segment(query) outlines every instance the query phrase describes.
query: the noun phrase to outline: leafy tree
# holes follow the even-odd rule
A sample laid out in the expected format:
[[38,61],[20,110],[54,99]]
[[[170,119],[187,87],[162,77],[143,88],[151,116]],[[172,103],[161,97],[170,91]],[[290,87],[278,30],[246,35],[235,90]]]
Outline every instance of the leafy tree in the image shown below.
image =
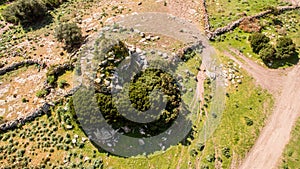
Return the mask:
[[252,48],[253,52],[258,54],[261,49],[265,48],[268,43],[270,40],[267,36],[261,33],[254,33],[254,34],[250,36],[248,40],[249,40]]
[[83,39],[82,35],[81,28],[78,27],[76,23],[61,23],[55,30],[55,36],[59,42],[64,42],[65,46],[68,50],[70,50],[75,47],[81,44],[81,43]]
[[279,59],[286,59],[291,57],[295,55],[296,55],[296,46],[293,42],[291,38],[286,37],[282,37],[278,39],[276,47],[277,48],[277,52],[276,57]]
[[262,60],[266,61],[268,62],[273,60],[276,59],[276,51],[274,47],[272,45],[268,44],[264,47],[264,48],[260,50],[259,54]]
[[15,24],[21,23],[22,25],[26,25],[34,23],[43,18],[47,15],[47,9],[45,5],[42,1],[38,0],[19,0],[13,3],[3,10],[2,15],[4,19],[8,22]]

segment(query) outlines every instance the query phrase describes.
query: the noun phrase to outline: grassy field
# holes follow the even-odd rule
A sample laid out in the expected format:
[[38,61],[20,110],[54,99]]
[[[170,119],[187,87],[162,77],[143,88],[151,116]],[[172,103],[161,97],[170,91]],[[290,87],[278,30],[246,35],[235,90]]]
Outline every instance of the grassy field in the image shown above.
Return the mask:
[[282,159],[282,162],[279,168],[286,169],[299,169],[300,167],[300,129],[300,120],[299,118],[296,124],[295,123],[295,128],[293,129],[291,139],[287,146],[285,148]]
[[[198,157],[200,158],[202,166],[207,166],[210,168],[215,168],[215,166],[222,166],[222,168],[230,168],[232,162],[234,167],[242,158],[255,142],[255,140],[258,136],[259,132],[264,125],[265,119],[270,112],[273,102],[270,94],[255,85],[253,79],[246,75],[247,74],[240,69],[241,74],[245,76],[242,83],[237,88],[233,86],[228,88],[226,102],[226,107],[223,113],[221,122],[214,134],[205,144],[205,148]],[[215,155],[216,161],[214,162],[210,162],[213,155]],[[227,62],[227,58],[223,58]]]
[[[104,152],[98,151],[89,140],[85,140],[87,137],[78,126],[73,118],[72,112],[67,103],[68,98],[63,102],[58,104],[52,111],[51,115],[45,115],[36,119],[32,122],[26,124],[18,129],[0,134],[0,167],[22,168],[22,166],[44,168],[51,168],[55,166],[63,168],[102,168],[113,168],[117,169],[124,168],[154,169],[181,168],[194,168],[197,166],[204,168],[214,168],[218,167],[229,168],[231,164],[236,165],[239,161],[251,147],[256,139],[273,104],[271,95],[254,84],[254,80],[248,76],[244,71],[239,70],[239,74],[244,76],[243,83],[236,88],[235,86],[230,86],[227,91],[226,106],[222,116],[221,123],[211,138],[205,143],[200,142],[200,136],[196,133],[200,133],[206,116],[209,111],[209,104],[206,111],[196,112],[194,119],[194,126],[195,134],[189,145],[181,145],[174,146],[163,152],[158,152],[152,155],[128,158],[124,158],[110,155]],[[249,15],[260,11],[267,4],[278,4],[277,0],[265,0],[257,2],[252,0],[246,1],[231,0],[230,2],[226,0],[221,0],[217,2],[208,1],[209,13],[212,14],[210,19],[214,28],[225,24],[239,17],[244,10]],[[53,29],[59,21],[71,19],[73,14],[72,9],[76,8],[77,3],[71,4],[64,4],[60,9],[51,12],[54,17],[54,22],[44,28],[27,33],[25,38],[24,30],[17,26],[6,32],[0,44],[0,57],[6,55],[7,44],[19,44],[25,39],[32,39],[32,46],[38,46],[38,36],[47,37],[44,32],[49,32],[53,33]],[[247,39],[249,34],[237,29],[231,33],[220,36],[220,42],[213,43],[218,49],[223,50],[231,46],[240,50],[245,54],[259,60],[259,56],[253,54]],[[81,0],[82,9],[80,8],[81,19],[86,19],[88,13],[86,9],[90,8],[91,4]],[[197,72],[195,63],[199,61],[193,58],[185,64],[195,76]],[[72,72],[68,72],[59,78],[58,81],[65,80],[70,83]],[[192,79],[186,82],[186,89],[192,88],[195,89],[195,81]],[[187,95],[182,97],[187,103],[191,102],[193,91]],[[209,85],[206,83],[205,90],[206,97],[210,94]],[[28,56],[38,53],[35,49],[29,50]],[[225,66],[230,61],[222,57]],[[185,69],[181,69],[181,74],[185,74]],[[298,36],[296,31],[292,36]],[[12,39],[15,34],[18,39]],[[235,5],[234,9],[227,9]],[[59,51],[54,54],[59,56]],[[73,129],[66,129],[71,126]]]
[[225,25],[246,15],[248,16],[261,12],[265,7],[283,5],[287,5],[288,3],[281,2],[278,0],[259,0],[261,1],[252,0],[208,0],[206,4],[208,9],[210,24],[211,22],[211,28],[215,29],[219,27],[225,26]]
[[[290,11],[277,16],[272,16],[266,17],[260,20],[260,24],[262,27],[262,33],[268,36],[271,40],[270,44],[275,45],[276,41],[279,37],[290,37],[296,45],[298,49],[298,54],[299,52],[300,43],[299,28],[300,12],[297,10],[293,11]],[[218,37],[217,37],[216,41],[211,43],[218,49],[222,51],[227,50],[227,52],[229,48],[233,48],[237,49],[241,52],[246,56],[251,58],[258,63],[263,66],[267,67],[263,62],[259,55],[254,53],[251,48],[248,38],[251,34],[244,31],[237,27],[236,29],[229,33],[224,34]],[[294,65],[295,62],[292,60],[285,61],[275,61],[271,68],[285,68]],[[280,25],[273,24],[277,19]]]
[[[110,155],[104,152],[100,152],[87,140],[83,142],[81,138],[88,138],[85,135],[74,121],[70,108],[67,103],[58,104],[49,116],[45,115],[33,121],[18,129],[0,134],[1,139],[0,148],[4,151],[0,151],[1,166],[15,166],[17,168],[23,165],[31,166],[46,167],[60,166],[65,167],[82,167],[101,166],[103,161],[104,168],[157,168],[161,169],[168,168],[175,168],[178,166],[181,168],[187,168],[195,166],[208,166],[213,169],[215,165],[220,165],[224,168],[229,168],[231,161],[235,162],[242,158],[249,149],[257,136],[272,105],[272,100],[266,92],[255,86],[252,79],[241,72],[245,77],[242,84],[237,88],[231,86],[228,90],[229,97],[227,97],[226,106],[221,123],[213,135],[204,145],[203,151],[197,133],[203,126],[205,115],[201,115],[199,119],[195,119],[195,124],[194,128],[196,132],[195,137],[191,142],[189,146],[183,145],[174,146],[163,152],[156,153],[147,157],[142,156],[129,158],[124,158]],[[247,125],[247,116],[253,123],[251,126]],[[69,72],[61,79],[68,79]],[[68,125],[74,127],[70,130],[66,129]]]

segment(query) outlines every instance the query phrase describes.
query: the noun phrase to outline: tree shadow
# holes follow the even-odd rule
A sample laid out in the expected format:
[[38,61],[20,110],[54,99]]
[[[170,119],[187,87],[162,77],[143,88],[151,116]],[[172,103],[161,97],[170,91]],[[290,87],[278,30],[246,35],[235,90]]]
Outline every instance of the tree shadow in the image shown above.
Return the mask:
[[39,19],[33,23],[23,22],[20,23],[20,24],[25,32],[28,32],[40,29],[52,23],[53,23],[53,16],[51,14],[47,13],[44,17]]
[[289,58],[286,59],[276,60],[271,61],[273,62],[269,61],[263,60],[264,64],[269,68],[271,69],[275,69],[287,67],[293,66],[298,64],[299,60],[299,54],[297,51],[294,55]]

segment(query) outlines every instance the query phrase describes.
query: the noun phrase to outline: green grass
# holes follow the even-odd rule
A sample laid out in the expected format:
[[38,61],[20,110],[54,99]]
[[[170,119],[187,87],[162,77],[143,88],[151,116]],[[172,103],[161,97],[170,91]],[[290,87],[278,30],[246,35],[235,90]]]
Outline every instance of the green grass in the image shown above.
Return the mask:
[[[300,11],[298,10],[294,10],[292,11],[288,11],[277,16],[270,16],[266,18],[261,19],[261,24],[265,26],[265,29],[262,31],[265,33],[270,37],[271,37],[271,41],[273,38],[273,42],[275,41],[275,37],[286,36],[287,36],[293,39],[293,40],[297,45],[299,48],[300,44],[300,37],[299,33],[300,25]],[[276,19],[280,21],[282,23],[280,24],[275,25],[273,21],[275,19]],[[286,33],[286,35],[283,34]]]
[[[62,161],[71,153],[78,153],[77,157],[72,156],[70,161],[78,166],[82,160],[78,158],[79,154],[90,158],[91,162],[84,162],[82,166],[91,166],[94,161],[101,158],[104,162],[104,168],[156,168],[161,169],[170,168],[172,169],[178,166],[181,168],[189,168],[189,162],[193,168],[197,164],[196,159],[200,157],[200,165],[207,165],[212,169],[215,162],[208,162],[207,158],[215,154],[223,160],[222,165],[223,168],[228,168],[231,162],[241,159],[244,155],[251,147],[257,137],[272,104],[271,96],[258,87],[254,85],[253,79],[249,78],[244,72],[240,72],[246,77],[238,88],[238,92],[233,88],[229,88],[228,91],[230,97],[226,99],[226,107],[221,122],[219,126],[213,135],[205,144],[205,149],[201,152],[197,150],[198,155],[194,157],[190,155],[190,151],[196,149],[201,140],[198,136],[205,120],[205,116],[196,114],[193,119],[195,124],[194,128],[197,133],[189,146],[180,145],[174,146],[165,151],[158,152],[147,157],[142,156],[129,158],[125,158],[108,155],[102,152],[98,152],[94,146],[89,141],[85,142],[83,149],[76,146],[70,147],[70,150],[56,150],[55,147],[56,143],[49,141],[50,147],[37,148],[34,152],[39,153],[41,158],[38,158],[26,149],[24,156],[32,160],[28,165],[31,166],[40,166],[44,163],[42,159],[51,154],[50,162],[54,165],[61,166],[65,166],[70,164],[62,164]],[[46,137],[51,140],[51,135],[48,135],[44,129],[52,130],[54,125],[58,127],[57,131],[52,132],[65,138],[67,132],[72,139],[76,134],[80,137],[86,137],[85,135],[74,121],[68,107],[65,103],[61,106],[57,106],[50,117],[44,116],[38,118],[19,129],[0,134],[1,137],[8,135],[14,140],[13,143],[17,140],[20,144],[16,148],[24,149],[24,143],[29,142],[28,148],[41,144],[36,138],[42,138],[41,134],[47,135]],[[14,164],[10,161],[6,161],[10,158],[16,158],[17,152],[8,155],[1,151],[0,155],[9,157],[0,161],[1,166],[8,166]],[[71,130],[64,130],[67,119],[63,120],[66,116],[71,116],[71,124],[75,127]],[[196,68],[194,64],[195,60],[191,59],[187,64],[191,72],[196,73]],[[224,147],[230,148],[230,158],[226,158],[221,152]],[[9,139],[5,141],[1,141],[0,146],[4,149],[11,145]],[[254,123],[251,127],[246,125],[245,117],[251,118]],[[67,108],[67,111],[63,111],[58,117],[57,109]],[[47,124],[53,123],[52,127],[49,126],[43,127],[42,120]],[[25,138],[20,137],[20,133],[25,133]],[[50,153],[51,146],[54,147],[55,151]],[[30,136],[34,138],[34,141],[29,141]],[[209,94],[210,91],[206,89],[205,94]],[[34,132],[39,132],[39,135],[33,135]],[[239,108],[235,107],[238,102]],[[225,63],[229,62],[223,58]],[[43,130],[37,128],[39,125]],[[51,165],[46,162],[46,166]],[[15,132],[16,136],[12,136]],[[192,97],[182,98],[187,99]],[[62,119],[60,122],[59,117]],[[96,153],[93,152],[95,149]]]
[[[215,154],[223,159],[222,168],[229,168],[231,162],[241,159],[253,144],[258,135],[259,131],[264,124],[264,120],[268,113],[273,103],[270,95],[258,87],[254,85],[254,81],[243,72],[245,78],[243,84],[239,86],[238,91],[233,88],[228,89],[229,96],[226,101],[226,107],[220,125],[212,137],[205,144],[205,149],[195,157],[190,157],[190,151],[197,148],[199,141],[197,137],[192,142],[190,146],[179,145],[170,148],[166,151],[157,153],[148,157],[141,156],[133,158],[125,158],[114,156],[108,156],[106,153],[92,152],[97,149],[87,140],[83,148],[74,147],[69,151],[56,151],[52,154],[51,163],[56,164],[56,160],[63,161],[63,157],[68,155],[71,152],[90,157],[94,161],[97,159],[103,159],[105,168],[142,168],[156,168],[161,169],[168,168],[175,169],[181,159],[180,168],[189,168],[188,162],[191,162],[192,169],[195,165],[196,159],[200,158],[200,165],[207,165],[211,168],[214,168],[214,164],[206,161],[207,156]],[[59,129],[53,133],[64,136],[69,133],[72,139],[76,133],[80,137],[86,137],[77,124],[72,120],[73,130],[65,130],[63,124],[59,123],[55,112],[52,112],[52,119],[46,116],[43,116],[30,123],[27,123],[23,128],[5,133],[0,135],[11,135],[23,132],[30,134],[26,129],[27,128],[33,131],[38,130],[32,127],[36,122],[45,121],[47,124],[54,120]],[[247,40],[248,34],[241,32],[237,28],[233,33],[222,35],[224,41],[213,43],[220,49],[225,49],[230,45],[235,48],[239,49],[245,53],[251,54],[254,59],[259,59],[258,55],[253,54]],[[242,5],[235,0],[230,3],[223,1],[222,2],[226,15],[222,18],[220,13],[214,12],[212,13],[218,17],[213,23],[214,26],[219,23],[224,24],[229,21],[235,19],[234,17],[221,23],[228,13],[228,8],[233,6],[241,8],[240,11],[235,8],[233,11],[233,16],[243,10],[251,9],[251,13],[259,12],[261,10],[255,5]],[[46,153],[42,153],[40,159],[35,156],[25,153],[29,158],[36,159],[35,163],[28,163],[31,165],[39,166],[41,162],[42,157],[46,157],[49,153],[47,148]],[[186,63],[191,72],[196,75],[197,72],[194,58]],[[225,147],[229,147],[231,155],[228,159],[221,154],[221,150]],[[18,141],[20,146],[28,142],[28,138],[23,139],[17,135],[13,138]],[[60,15],[64,12],[70,13],[70,10],[59,9],[52,14],[56,16]],[[189,80],[186,85],[187,89],[191,88],[195,89],[195,81]],[[203,127],[203,121],[198,121],[195,118],[197,132]],[[188,103],[192,100],[193,95],[189,94],[183,96],[184,101]],[[252,126],[247,126],[244,117],[248,117],[252,119],[254,123]],[[43,34],[41,32],[48,31],[50,28],[44,28],[31,34]],[[8,141],[1,141],[0,146],[6,146],[11,145]],[[7,43],[11,43],[9,38],[14,34],[11,30],[7,39]],[[79,159],[72,157],[71,162],[79,162]],[[32,146],[39,143],[36,140],[29,144]],[[0,160],[0,166],[6,166],[11,164],[2,165],[5,160]],[[258,1],[257,4],[262,4],[266,1]],[[236,35],[238,35],[240,40],[236,40]],[[211,5],[209,10],[215,7]],[[240,106],[236,109],[236,103]],[[90,166],[86,162],[84,166]],[[255,3],[252,0],[247,2]],[[68,111],[64,114],[71,114]],[[53,28],[54,24],[49,26]],[[35,139],[39,137],[34,135]],[[272,0],[267,2],[274,2]],[[250,104],[252,108],[250,111]],[[38,152],[43,150],[36,150]],[[13,156],[7,156],[13,158]]]
[[[220,157],[222,160],[222,168],[230,168],[231,162],[241,160],[244,156],[247,151],[251,148],[255,141],[258,136],[259,132],[264,125],[265,119],[270,112],[270,110],[273,104],[273,101],[270,94],[255,85],[253,80],[250,76],[245,76],[245,72],[241,72],[244,76],[243,83],[239,86],[237,90],[234,87],[230,87],[227,92],[229,93],[229,97],[226,98],[226,107],[223,113],[222,119],[220,124],[216,130],[212,138],[211,138],[206,142],[206,146],[203,152],[200,157],[203,165],[207,165],[211,168],[214,168],[215,163],[208,162],[206,158],[207,156],[215,153],[216,157]],[[221,152],[224,147],[230,148],[230,158],[226,158]],[[252,126],[248,126],[246,123],[245,118],[246,117],[250,118],[254,122]]]
[[[186,89],[187,91],[182,97],[184,101],[184,102],[188,104],[192,102],[194,96],[194,92],[196,88],[196,83],[197,83],[193,78],[193,76],[197,76],[198,71],[196,67],[200,67],[201,63],[201,57],[198,55],[197,55],[185,62],[183,63],[185,64],[180,65],[176,71],[177,76],[178,75],[181,75],[183,79],[183,85]],[[187,76],[186,70],[187,70],[193,75],[191,76]],[[189,92],[188,90],[193,88],[193,92]],[[189,79],[186,81],[184,80]]]
[[251,48],[250,43],[248,40],[248,38],[251,34],[252,33],[247,33],[240,29],[241,28],[237,28],[232,31],[232,32],[224,34],[218,37],[217,37],[216,41],[212,42],[211,44],[221,51],[229,51],[229,48],[234,48],[238,50],[246,56],[251,58],[255,61],[256,61],[262,65],[264,65],[264,64],[259,55],[254,53]]
[[286,5],[287,3],[280,2],[279,0],[226,0],[219,0],[215,1],[213,0],[209,0],[206,2],[207,6],[207,10],[209,15],[209,19],[211,24],[211,28],[216,29],[216,28],[224,26],[229,23],[242,17],[244,12],[247,16],[248,16],[261,12],[265,7],[282,5]]
[[300,129],[300,118],[299,118],[295,125],[294,130],[293,128],[291,139],[287,146],[285,148],[283,155],[282,163],[280,167],[280,168],[287,169],[287,168],[292,169],[299,169],[300,167]]
[[[300,24],[299,19],[300,21],[300,11],[290,11],[282,14],[278,16],[271,16],[261,19],[260,23],[263,27],[262,32],[268,36],[271,40],[271,44],[275,45],[278,38],[284,36],[292,38],[292,39],[298,48],[299,50],[300,45],[300,38],[299,34]],[[229,51],[229,48],[233,48],[237,49],[241,52],[246,56],[251,58],[258,63],[263,66],[267,67],[262,60],[259,55],[253,52],[249,42],[248,38],[252,33],[247,33],[239,28],[235,28],[232,32],[228,33],[218,36],[214,42],[211,44],[221,51],[225,50]],[[275,61],[271,67],[272,68],[284,68],[295,65],[297,62],[297,58],[292,58],[287,60]],[[281,21],[283,26],[277,26],[273,24],[273,18],[277,18]],[[279,33],[282,28],[287,35],[283,35]],[[298,52],[299,53],[300,49]]]
[[[13,166],[20,167],[24,166],[41,167],[44,165],[47,167],[54,166],[67,166],[73,163],[79,166],[79,161],[84,161],[79,158],[80,153],[84,157],[89,157],[91,160],[91,162],[83,162],[82,166],[92,166],[94,161],[103,158],[99,154],[95,147],[91,143],[87,141],[84,144],[84,148],[79,148],[79,143],[82,137],[86,137],[84,134],[72,120],[71,124],[75,128],[72,130],[65,130],[64,128],[66,121],[62,119],[68,116],[72,119],[72,115],[70,114],[69,109],[61,114],[62,118],[61,122],[58,117],[57,110],[53,111],[50,116],[45,115],[32,121],[17,129],[0,134],[1,139],[0,146],[3,151],[0,152],[0,163],[2,167],[8,166],[12,167]],[[67,138],[66,135],[69,134],[71,139],[73,139],[76,133],[79,136],[75,145],[71,143],[66,143]],[[64,157],[68,157],[70,153],[76,153],[77,156],[71,156],[71,163],[63,164]],[[57,149],[57,145],[61,145],[69,148],[69,150]],[[24,155],[20,156],[18,153],[19,150],[25,150]],[[63,140],[62,141],[54,140],[52,139],[57,139],[62,136]],[[93,157],[94,153],[93,150],[95,150],[97,158]],[[45,162],[48,156],[50,162]],[[19,160],[19,164],[15,163]],[[65,107],[61,107],[62,110]]]

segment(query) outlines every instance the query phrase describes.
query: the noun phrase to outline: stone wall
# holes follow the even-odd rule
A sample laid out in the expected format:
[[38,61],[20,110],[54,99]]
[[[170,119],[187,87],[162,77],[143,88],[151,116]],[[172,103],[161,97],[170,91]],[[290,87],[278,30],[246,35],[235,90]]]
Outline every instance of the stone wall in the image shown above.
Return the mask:
[[50,113],[50,109],[51,105],[47,103],[45,103],[39,108],[30,114],[29,114],[26,116],[17,118],[17,119],[4,123],[0,125],[0,131],[5,131],[17,128],[19,125],[23,125],[27,122],[34,120],[37,117],[39,117],[45,114]]
[[[42,106],[33,112],[23,117],[18,118],[14,120],[6,122],[2,124],[0,124],[0,132],[5,132],[5,131],[14,129],[21,125],[23,125],[27,122],[33,121],[34,119],[43,115],[51,113],[50,107],[54,106],[54,104],[50,103],[44,103]],[[73,95],[80,87],[81,86],[77,86],[70,90],[64,97],[68,97]],[[61,99],[63,99],[62,97]]]
[[[274,11],[270,9],[266,10],[254,15],[250,16],[246,16],[239,19],[230,23],[224,27],[218,28],[214,31],[210,30],[210,26],[208,18],[208,16],[206,8],[205,0],[202,0],[203,7],[204,9],[203,8],[204,19],[205,30],[207,37],[211,40],[212,40],[217,36],[233,30],[241,24],[245,19],[249,19],[250,20],[255,18],[256,19],[263,17],[273,12],[275,12]],[[292,10],[300,8],[300,6],[285,6],[281,7],[277,7],[278,12],[280,13],[285,11]]]
[[5,68],[0,69],[0,75],[3,75],[9,72],[17,69],[24,66],[28,65],[32,65],[37,64],[43,67],[44,65],[45,64],[40,61],[36,60],[24,60],[26,61],[16,62],[18,63],[13,63],[12,65],[4,67]]
[[210,39],[210,37],[212,33],[210,29],[209,17],[208,14],[206,4],[206,0],[201,0],[200,5],[201,3],[201,11],[203,16],[202,20],[203,18],[204,28],[205,32],[209,39]]
[[49,72],[48,70],[47,75],[51,75],[58,76],[62,74],[66,71],[69,70],[73,70],[74,66],[74,64],[72,63],[66,62],[68,63],[65,63],[61,64],[49,69]]

